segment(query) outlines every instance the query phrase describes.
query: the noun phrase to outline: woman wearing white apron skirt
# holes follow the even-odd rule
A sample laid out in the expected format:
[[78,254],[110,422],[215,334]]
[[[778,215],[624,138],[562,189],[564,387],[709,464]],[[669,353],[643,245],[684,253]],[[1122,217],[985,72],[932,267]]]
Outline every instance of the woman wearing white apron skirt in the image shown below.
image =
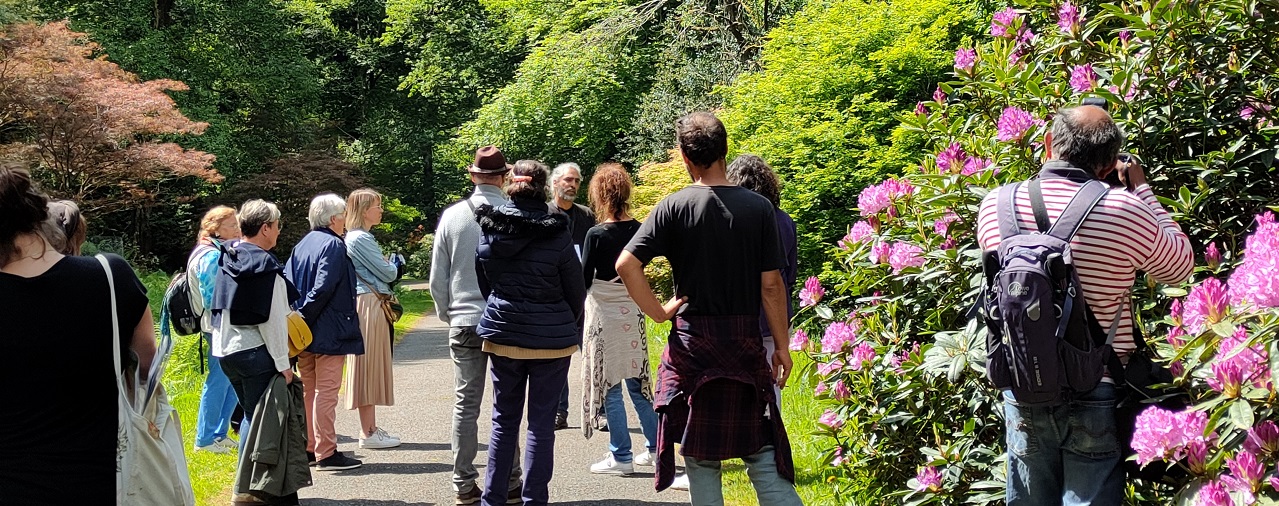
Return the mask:
[[[636,465],[653,466],[657,439],[657,418],[652,406],[653,400],[648,352],[643,315],[618,278],[614,265],[622,250],[639,228],[639,223],[628,214],[632,186],[630,176],[621,165],[610,163],[599,166],[589,184],[590,197],[600,224],[588,231],[583,248],[583,267],[588,293],[585,306],[582,429],[588,439],[594,432],[593,419],[603,409],[609,428],[609,454],[601,461],[591,466],[591,472],[598,474],[630,475]],[[644,435],[646,451],[637,455],[633,452],[623,397],[623,388],[629,393]]]

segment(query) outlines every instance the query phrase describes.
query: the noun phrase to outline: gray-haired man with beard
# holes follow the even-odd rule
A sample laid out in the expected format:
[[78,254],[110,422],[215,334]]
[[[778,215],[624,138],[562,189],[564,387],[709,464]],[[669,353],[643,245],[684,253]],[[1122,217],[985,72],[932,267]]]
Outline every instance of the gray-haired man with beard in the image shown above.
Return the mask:
[[[590,208],[574,202],[582,182],[580,167],[576,163],[566,162],[555,167],[551,174],[552,208],[568,216],[569,220],[569,227],[573,243],[580,259],[583,245],[587,233],[595,224],[595,217]],[[569,390],[567,384],[561,395],[555,420],[555,430],[568,428],[567,421],[569,409]]]

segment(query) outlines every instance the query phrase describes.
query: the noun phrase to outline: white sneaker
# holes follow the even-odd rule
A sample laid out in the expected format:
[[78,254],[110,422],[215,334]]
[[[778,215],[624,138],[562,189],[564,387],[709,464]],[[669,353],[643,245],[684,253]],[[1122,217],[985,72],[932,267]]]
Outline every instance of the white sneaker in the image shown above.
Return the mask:
[[383,449],[396,447],[402,444],[400,439],[389,434],[381,428],[376,428],[373,434],[367,438],[361,438],[358,445],[362,449]]
[[217,454],[228,454],[232,451],[230,448],[220,445],[216,442],[205,446],[195,446],[194,450],[198,452],[207,452]]
[[590,471],[595,474],[618,475],[629,475],[634,472],[633,463],[628,462],[626,463],[617,462],[610,453],[601,461],[591,466]]
[[654,466],[655,462],[655,455],[648,451],[646,451],[643,453],[635,456],[633,462],[634,465],[643,466]]
[[215,439],[214,445],[221,446],[231,450],[239,450],[239,443],[227,437]]
[[669,488],[676,490],[689,491],[689,482],[687,474],[680,474],[675,477],[673,483]]

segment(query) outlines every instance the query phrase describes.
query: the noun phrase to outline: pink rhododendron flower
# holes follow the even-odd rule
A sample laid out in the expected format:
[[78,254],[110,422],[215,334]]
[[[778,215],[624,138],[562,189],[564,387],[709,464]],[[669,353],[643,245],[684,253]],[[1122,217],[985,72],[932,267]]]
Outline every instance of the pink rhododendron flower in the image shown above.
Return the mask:
[[832,461],[832,466],[840,466],[844,462],[843,455],[843,447],[836,447],[834,453],[835,458]]
[[933,100],[938,103],[944,104],[946,102],[947,96],[945,92],[938,86],[935,90],[933,96]]
[[1169,370],[1173,376],[1180,377],[1185,372],[1184,365],[1181,361],[1174,361],[1169,366]]
[[883,242],[877,242],[872,246],[870,256],[870,262],[877,264],[882,264],[888,262],[891,247],[887,243]]
[[1126,44],[1131,39],[1132,35],[1130,30],[1125,28],[1120,30],[1118,36],[1121,41]]
[[1237,307],[1243,309],[1265,309],[1279,307],[1279,226],[1273,213],[1266,212],[1257,216],[1257,229],[1246,239],[1242,259],[1229,279],[1229,294],[1231,302]]
[[1183,307],[1181,299],[1174,299],[1170,305],[1169,310],[1169,315],[1175,326],[1179,327],[1183,325]]
[[807,333],[801,329],[796,329],[789,345],[789,350],[802,351],[807,348],[809,341]]
[[1140,413],[1135,422],[1134,432],[1130,443],[1131,447],[1136,453],[1138,463],[1143,466],[1156,460],[1178,460],[1186,455],[1187,445],[1193,442],[1207,442],[1208,438],[1203,435],[1208,421],[1206,413],[1189,409],[1176,413],[1154,406],[1150,406]]
[[936,158],[936,164],[940,173],[948,173],[961,171],[967,159],[967,155],[962,148],[960,144],[956,142],[952,142],[948,147],[940,152]]
[[829,409],[828,408],[818,420],[819,423],[828,427],[833,430],[838,430],[843,426],[844,422],[837,413]]
[[1058,25],[1062,32],[1069,35],[1075,33],[1083,20],[1078,7],[1069,1],[1065,1],[1058,10]]
[[923,251],[921,247],[905,242],[897,242],[892,245],[888,255],[888,263],[892,269],[893,274],[899,274],[904,268],[915,267],[922,267],[926,261],[922,255]]
[[1167,342],[1177,348],[1184,346],[1185,342],[1184,338],[1186,335],[1184,328],[1180,326],[1175,326],[1170,329],[1168,334],[1166,337]]
[[1221,477],[1221,481],[1230,489],[1238,492],[1245,497],[1245,504],[1252,504],[1255,500],[1255,493],[1260,491],[1263,481],[1264,467],[1251,452],[1245,450],[1239,452],[1232,458],[1226,458],[1226,464],[1231,473]]
[[1271,486],[1274,490],[1279,491],[1279,476],[1274,476],[1276,477],[1271,477],[1269,478],[1269,482]]
[[1204,253],[1205,261],[1208,267],[1215,270],[1220,264],[1221,260],[1221,254],[1220,252],[1214,243],[1209,243]]
[[1279,427],[1273,421],[1265,420],[1248,430],[1243,446],[1245,450],[1256,455],[1269,456],[1273,457],[1279,454]]
[[1016,107],[1011,106],[1004,109],[997,123],[997,139],[1001,141],[1011,141],[1020,140],[1035,123],[1033,116],[1028,112]]
[[1221,340],[1218,346],[1217,355],[1211,367],[1212,375],[1206,379],[1210,387],[1228,397],[1237,397],[1243,384],[1252,383],[1259,388],[1264,388],[1269,376],[1268,354],[1262,344],[1246,347],[1249,337],[1245,328],[1239,326],[1232,335]]
[[839,241],[839,248],[846,250],[851,249],[854,245],[860,243],[867,238],[874,234],[874,230],[870,223],[866,221],[859,221],[852,226],[849,232],[844,238]]
[[1094,70],[1090,64],[1074,66],[1071,71],[1070,84],[1073,90],[1080,93],[1091,91],[1095,86],[1098,77]]
[[839,400],[843,400],[848,398],[851,396],[851,392],[849,388],[842,379],[837,381],[831,389],[834,399]]
[[854,349],[850,358],[849,367],[854,370],[861,370],[865,365],[867,368],[877,355],[875,349],[868,343],[862,340]]
[[922,101],[918,101],[914,113],[918,116],[926,116],[928,111],[925,107],[925,103]]
[[960,220],[960,217],[952,210],[948,210],[945,214],[934,222],[934,229],[937,235],[945,236],[947,234],[950,224]]
[[954,65],[956,69],[964,71],[970,71],[975,66],[977,55],[975,50],[970,48],[961,48],[956,51],[954,59]]
[[819,365],[817,369],[818,374],[824,377],[827,377],[843,369],[845,364],[837,359]]
[[957,247],[957,240],[953,237],[947,237],[938,247],[939,249],[944,251],[953,249]]
[[1186,454],[1187,466],[1192,473],[1198,475],[1203,475],[1206,471],[1208,445],[1205,441],[1190,441],[1186,446]]
[[823,394],[828,391],[828,386],[823,382],[818,382],[818,383],[815,389],[815,395],[819,396]]
[[812,306],[818,303],[826,293],[825,289],[821,286],[820,281],[817,277],[810,277],[805,282],[803,288],[799,291],[799,296],[801,307],[807,307]]
[[859,196],[858,205],[862,216],[871,216],[887,209],[891,209],[894,200],[901,197],[912,195],[916,192],[916,188],[906,180],[889,179],[877,185],[866,187]]
[[991,166],[992,162],[987,159],[975,157],[969,157],[965,162],[962,170],[961,171],[961,175],[970,176],[980,172]]
[[1017,34],[1014,32],[1015,24],[1021,17],[1011,6],[994,15],[990,27],[990,32],[992,37],[1001,38],[1011,38]]
[[1228,311],[1228,299],[1225,285],[1219,280],[1213,277],[1209,277],[1199,284],[1192,288],[1183,307],[1182,318],[1185,326],[1193,333],[1199,333],[1209,326],[1221,321]]
[[835,353],[841,351],[845,345],[853,341],[856,330],[853,326],[848,323],[842,322],[833,322],[827,328],[822,339],[822,353]]
[[1220,483],[1216,481],[1210,481],[1202,486],[1195,495],[1194,506],[1234,506],[1233,500],[1224,486]]
[[934,466],[925,466],[919,470],[916,477],[917,486],[916,491],[925,491],[936,492],[941,490],[942,480],[941,474]]

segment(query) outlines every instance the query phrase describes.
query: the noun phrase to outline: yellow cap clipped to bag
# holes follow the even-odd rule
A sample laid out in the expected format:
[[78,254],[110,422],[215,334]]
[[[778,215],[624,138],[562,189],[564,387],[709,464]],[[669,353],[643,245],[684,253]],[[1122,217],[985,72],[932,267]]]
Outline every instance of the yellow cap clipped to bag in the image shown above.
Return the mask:
[[294,310],[287,316],[288,328],[290,357],[295,357],[307,348],[311,343],[313,339],[312,332],[300,313]]

